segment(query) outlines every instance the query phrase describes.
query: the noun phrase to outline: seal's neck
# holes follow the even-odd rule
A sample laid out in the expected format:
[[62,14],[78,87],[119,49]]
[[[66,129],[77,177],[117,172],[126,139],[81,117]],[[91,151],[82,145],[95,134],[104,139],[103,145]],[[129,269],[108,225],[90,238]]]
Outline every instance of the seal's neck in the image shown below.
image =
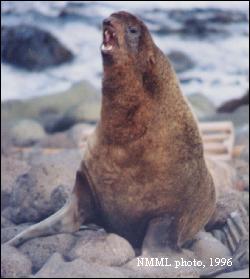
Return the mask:
[[104,141],[108,143],[123,144],[133,141],[141,137],[146,132],[150,114],[149,106],[150,102],[148,102],[139,73],[129,65],[122,66],[124,67],[119,66],[105,67],[104,72],[102,94],[102,105],[100,126]]

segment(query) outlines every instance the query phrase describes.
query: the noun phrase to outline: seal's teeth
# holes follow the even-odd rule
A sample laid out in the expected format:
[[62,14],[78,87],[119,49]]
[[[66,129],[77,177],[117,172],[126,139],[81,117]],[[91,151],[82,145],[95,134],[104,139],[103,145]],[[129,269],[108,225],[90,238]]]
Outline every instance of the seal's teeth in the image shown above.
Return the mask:
[[113,47],[112,45],[108,45],[102,44],[101,49],[103,51],[110,51],[114,48]]

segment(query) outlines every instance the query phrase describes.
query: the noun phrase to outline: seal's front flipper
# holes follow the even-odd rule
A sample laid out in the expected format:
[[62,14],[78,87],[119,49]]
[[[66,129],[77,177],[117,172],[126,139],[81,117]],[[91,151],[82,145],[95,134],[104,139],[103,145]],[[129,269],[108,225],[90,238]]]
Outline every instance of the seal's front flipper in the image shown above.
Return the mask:
[[71,196],[68,202],[58,211],[46,219],[30,227],[19,234],[6,243],[13,246],[17,246],[21,244],[27,240],[35,237],[42,236],[52,235],[58,233],[69,233],[77,231],[82,223],[92,219],[94,216],[94,204],[92,198],[90,189],[87,177],[83,172],[78,171],[76,175],[75,185],[72,192]]
[[173,227],[175,227],[175,223],[173,217],[167,214],[164,214],[164,216],[155,218],[150,221],[145,235],[142,247],[142,251],[143,255],[148,254],[156,253],[165,252],[167,248],[168,250],[179,251],[180,247],[179,249],[176,244],[177,242],[175,238],[176,238],[176,233],[173,233]]

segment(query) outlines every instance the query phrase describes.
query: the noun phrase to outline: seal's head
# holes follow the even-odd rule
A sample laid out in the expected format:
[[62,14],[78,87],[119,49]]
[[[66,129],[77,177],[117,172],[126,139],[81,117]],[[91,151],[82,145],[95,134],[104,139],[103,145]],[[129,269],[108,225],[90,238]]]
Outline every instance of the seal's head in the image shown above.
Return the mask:
[[141,61],[146,60],[145,53],[150,54],[149,50],[153,43],[151,36],[146,26],[140,19],[133,15],[123,11],[114,13],[103,21],[103,42],[101,46],[101,50],[103,58],[104,65],[108,65],[119,64],[119,62],[126,63],[132,62],[138,65]]

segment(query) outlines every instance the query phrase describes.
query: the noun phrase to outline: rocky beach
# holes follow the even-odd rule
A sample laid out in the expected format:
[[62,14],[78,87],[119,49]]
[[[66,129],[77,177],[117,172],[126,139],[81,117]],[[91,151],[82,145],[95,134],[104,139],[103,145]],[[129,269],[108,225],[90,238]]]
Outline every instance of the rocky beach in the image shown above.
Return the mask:
[[[89,277],[132,278],[200,277],[231,278],[249,278],[249,270],[249,88],[248,80],[249,68],[249,46],[245,44],[249,40],[248,15],[245,2],[230,9],[222,5],[181,7],[164,6],[129,6],[130,10],[137,12],[147,24],[157,43],[169,57],[176,71],[184,93],[200,123],[206,122],[231,121],[234,126],[234,138],[232,159],[224,161],[207,162],[219,190],[216,211],[207,225],[181,252],[162,250],[134,249],[127,240],[115,234],[109,233],[94,224],[90,224],[74,234],[62,234],[32,239],[15,248],[5,243],[31,224],[41,221],[62,207],[69,197],[88,137],[95,128],[100,116],[101,96],[101,58],[99,52],[101,37],[101,20],[115,9],[124,8],[123,4],[105,2],[67,1],[33,4],[5,1],[2,5],[1,42],[2,74],[1,133],[1,278],[85,278]],[[177,268],[155,267],[138,267],[138,260],[144,257],[196,260],[202,261],[206,268],[194,266]],[[232,266],[223,267],[209,264],[210,258],[232,259]]]

